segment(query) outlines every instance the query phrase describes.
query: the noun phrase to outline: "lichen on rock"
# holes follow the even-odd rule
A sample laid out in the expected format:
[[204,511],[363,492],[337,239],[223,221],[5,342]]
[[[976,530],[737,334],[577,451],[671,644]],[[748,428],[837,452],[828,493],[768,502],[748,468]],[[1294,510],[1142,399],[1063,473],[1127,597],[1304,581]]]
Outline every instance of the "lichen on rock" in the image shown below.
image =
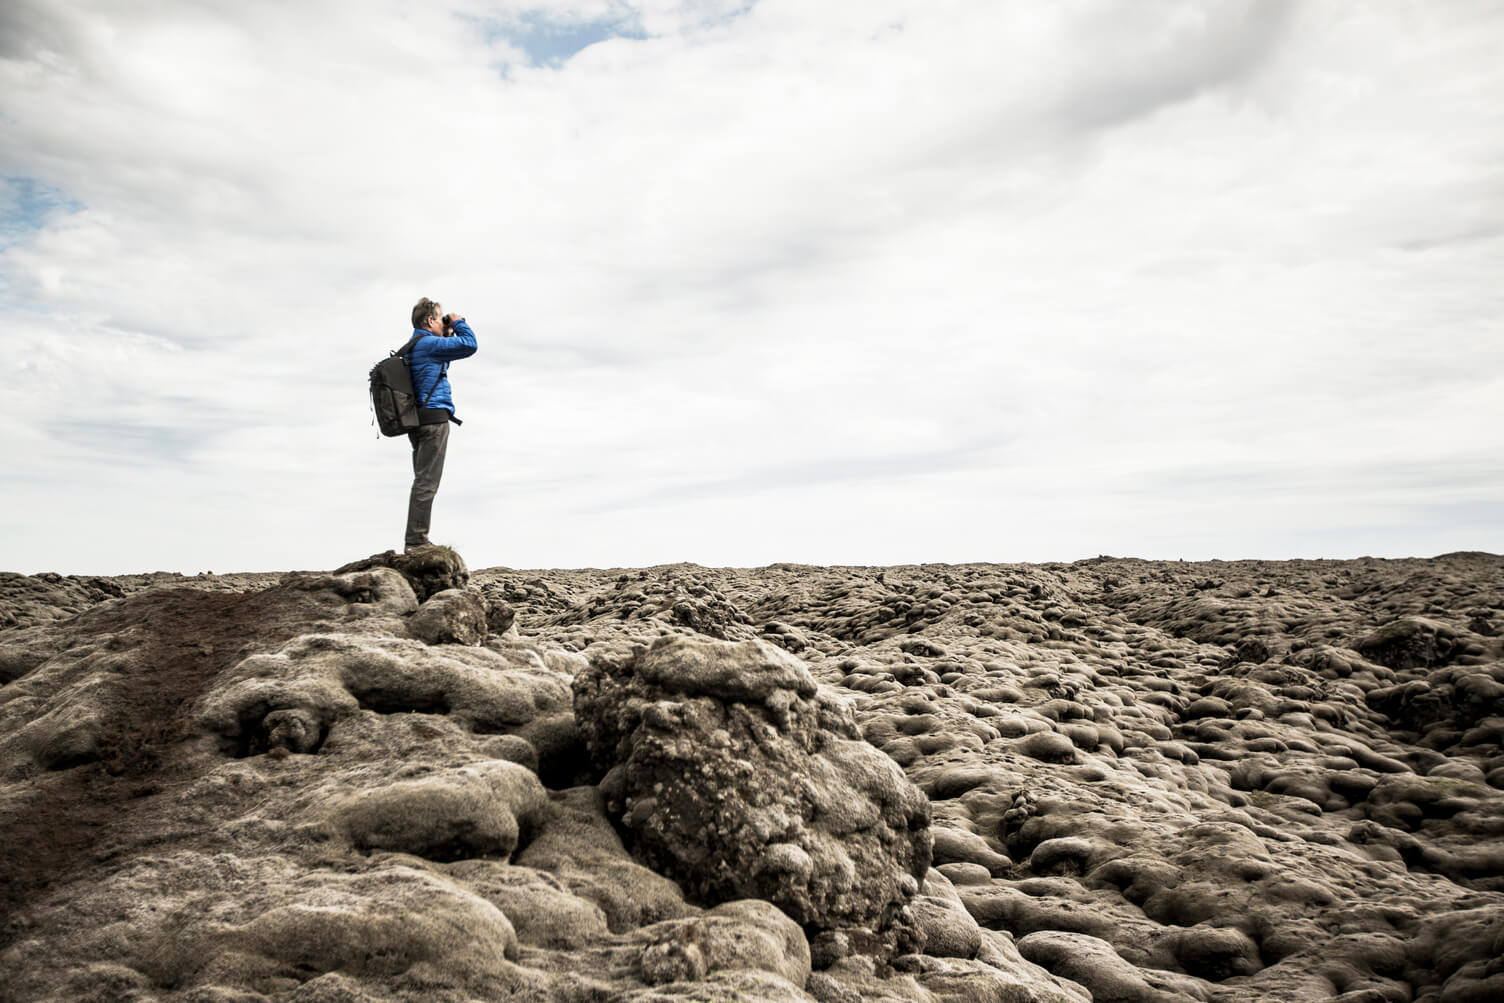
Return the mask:
[[431,595],[409,619],[407,624],[410,635],[428,644],[450,644],[479,645],[485,640],[488,632],[488,610],[479,592],[463,589],[448,589]]
[[333,828],[359,849],[398,851],[433,860],[492,857],[508,859],[517,847],[524,827],[533,828],[548,798],[534,771],[515,763],[499,760],[472,764],[421,777],[363,790],[344,799],[330,813]]
[[847,705],[817,684],[803,664],[783,650],[761,641],[732,642],[669,636],[623,660],[601,659],[574,679],[575,713],[596,765],[608,772],[604,785],[610,807],[635,836],[634,851],[652,866],[676,878],[694,900],[710,904],[741,898],[767,898],[813,934],[850,929],[867,931],[873,950],[891,951],[914,934],[905,910],[931,860],[928,801],[895,764],[861,738]]
[[462,589],[469,583],[470,575],[463,558],[450,547],[438,545],[425,545],[401,553],[390,550],[347,564],[335,570],[336,575],[384,567],[394,569],[409,582],[420,603],[447,589]]
[[0,684],[0,999],[314,1003],[531,999],[554,1003],[716,1000],[840,1003],[1086,1003],[1090,1000],[1495,1000],[1504,994],[1504,639],[1504,558],[1463,553],[1429,560],[1178,563],[1103,558],[1071,564],[848,568],[488,570],[419,597],[405,575],[381,562],[335,574],[1,578]]

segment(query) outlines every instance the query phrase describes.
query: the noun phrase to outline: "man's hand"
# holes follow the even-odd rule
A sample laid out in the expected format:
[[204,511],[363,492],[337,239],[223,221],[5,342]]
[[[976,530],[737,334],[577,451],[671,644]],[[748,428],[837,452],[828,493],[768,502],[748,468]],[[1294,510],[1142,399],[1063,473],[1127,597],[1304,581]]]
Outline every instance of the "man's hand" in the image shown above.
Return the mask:
[[448,327],[459,321],[464,320],[463,316],[457,313],[450,313],[444,317],[444,323],[446,327]]

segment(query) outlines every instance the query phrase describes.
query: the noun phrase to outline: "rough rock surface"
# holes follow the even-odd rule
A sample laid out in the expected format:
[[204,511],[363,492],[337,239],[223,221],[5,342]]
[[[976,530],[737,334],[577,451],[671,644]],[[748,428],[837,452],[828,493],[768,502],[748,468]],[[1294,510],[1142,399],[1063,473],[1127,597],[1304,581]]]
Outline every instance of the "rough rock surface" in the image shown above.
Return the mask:
[[[718,570],[685,565],[623,571],[463,571],[458,559],[407,573],[378,558],[323,575],[98,578],[0,575],[0,767],[0,1000],[320,1001],[517,999],[850,1001],[1237,1000],[1455,1001],[1504,999],[1504,559],[1463,552],[1428,560],[1179,563],[1103,558],[1068,564]],[[853,864],[850,909],[815,876],[844,853]],[[902,855],[899,820],[927,816],[931,857]],[[830,792],[849,788],[848,823],[831,824]],[[853,833],[873,837],[871,860],[841,842]],[[719,833],[694,845],[691,811]]]
[[408,629],[412,636],[429,644],[452,643],[478,645],[484,641],[489,630],[487,605],[479,592],[460,589],[448,589],[434,594],[423,602],[416,614],[409,620]]
[[651,867],[676,879],[694,900],[714,904],[744,897],[771,900],[815,938],[822,958],[834,943],[870,939],[886,948],[915,941],[906,908],[930,867],[929,802],[895,763],[862,739],[848,704],[830,689],[819,686],[801,661],[771,644],[666,636],[622,659],[604,651],[573,682],[577,723],[599,768],[609,771],[602,785],[610,810],[635,837],[634,846]]
[[0,630],[36,625],[70,617],[108,601],[148,589],[166,586],[182,586],[204,591],[245,591],[267,587],[281,578],[279,574],[258,573],[216,576],[209,572],[191,576],[168,572],[108,577],[64,575],[45,573],[30,576],[0,571]]
[[420,602],[425,602],[432,596],[445,590],[465,588],[470,579],[469,571],[462,557],[449,547],[437,545],[423,545],[403,552],[387,551],[337,568],[335,574],[369,570],[376,567],[386,567],[395,570],[408,581]]

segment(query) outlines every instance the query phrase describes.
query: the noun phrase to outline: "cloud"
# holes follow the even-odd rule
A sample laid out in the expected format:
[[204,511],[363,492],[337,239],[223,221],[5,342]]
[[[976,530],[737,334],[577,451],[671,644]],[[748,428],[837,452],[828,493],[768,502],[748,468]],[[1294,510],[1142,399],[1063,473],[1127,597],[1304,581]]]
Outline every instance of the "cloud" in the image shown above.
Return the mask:
[[[405,340],[410,303],[427,294],[470,316],[483,347],[451,370],[461,417],[435,518],[469,544],[472,564],[626,564],[638,559],[698,561],[992,559],[1114,552],[1161,556],[1311,553],[1317,524],[1352,551],[1417,552],[1448,536],[1448,503],[1501,506],[1448,549],[1504,549],[1504,473],[1477,461],[1504,446],[1501,260],[1499,14],[1486,6],[1330,8],[1278,3],[1086,2],[1030,8],[977,2],[524,2],[233,4],[16,3],[0,15],[0,348],[15,363],[10,562],[96,572],[169,564],[286,568],[335,563],[394,543],[407,488],[405,444],[374,439],[363,394],[366,369]],[[1402,506],[1378,470],[1433,469]],[[1338,530],[1343,509],[1373,511],[1372,530]],[[87,519],[91,533],[60,550],[63,519]],[[1273,521],[1263,497],[1301,498]]]
[[190,462],[196,449],[204,440],[204,434],[194,429],[167,426],[131,424],[117,421],[104,422],[64,420],[52,423],[51,430],[57,441],[73,446],[94,457],[95,461],[136,467],[144,462],[180,466]]
[[1220,88],[1236,86],[1264,66],[1276,51],[1292,18],[1293,6],[1288,0],[1248,0],[1212,5],[1181,1],[1153,3],[1153,19],[1127,5],[1089,5],[1083,15],[1065,24],[1061,43],[1082,46],[1095,57],[1065,89],[1059,111],[1069,122],[1091,129],[1121,125]]

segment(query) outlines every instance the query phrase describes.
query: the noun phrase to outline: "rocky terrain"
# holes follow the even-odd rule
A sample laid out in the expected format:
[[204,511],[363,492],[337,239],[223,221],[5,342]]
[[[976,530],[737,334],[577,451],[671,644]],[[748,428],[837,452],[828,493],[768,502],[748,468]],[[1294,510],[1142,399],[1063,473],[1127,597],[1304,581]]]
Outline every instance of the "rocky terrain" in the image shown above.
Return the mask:
[[1102,558],[1072,564],[726,569],[684,565],[612,571],[467,571],[456,554],[441,548],[283,576],[0,577],[0,1000],[215,1001],[947,1001],[1502,1000],[1504,987],[1504,558],[1479,552],[1406,560],[1179,563]]

